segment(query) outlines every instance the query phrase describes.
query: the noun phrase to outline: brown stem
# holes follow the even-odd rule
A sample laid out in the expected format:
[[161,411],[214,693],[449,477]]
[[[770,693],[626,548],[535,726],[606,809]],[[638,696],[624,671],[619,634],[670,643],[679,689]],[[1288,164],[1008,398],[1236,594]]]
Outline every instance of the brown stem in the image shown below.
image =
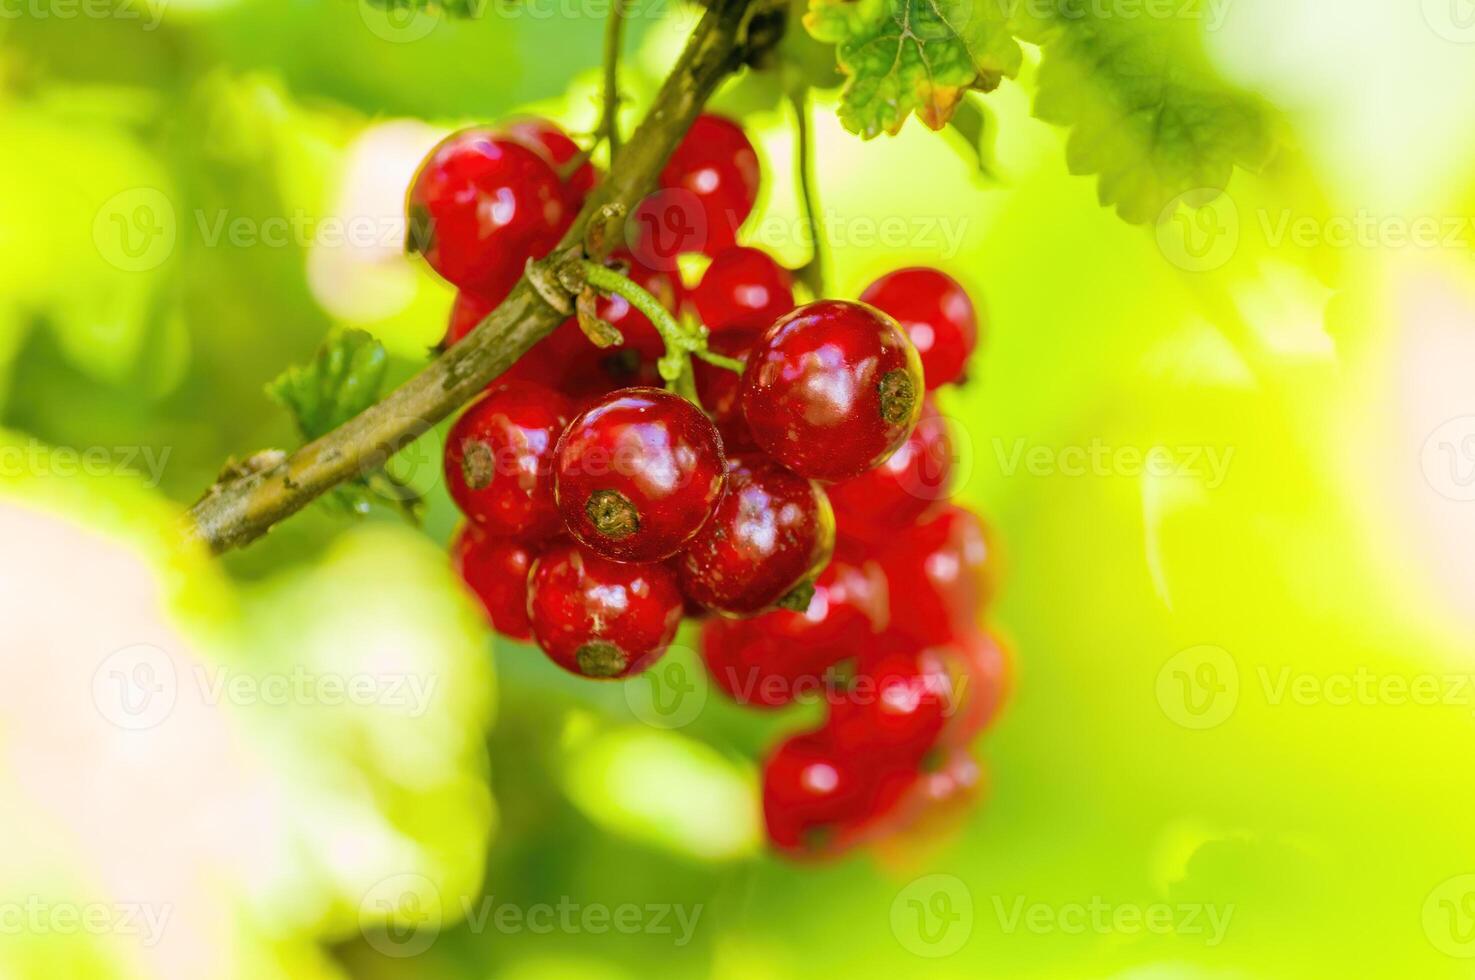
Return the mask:
[[[374,472],[393,455],[470,399],[567,316],[539,295],[525,275],[508,297],[467,336],[377,404],[275,464],[217,483],[188,511],[188,531],[216,553],[246,545],[326,491],[347,480]],[[661,167],[719,82],[739,67],[750,52],[746,50],[747,25],[754,11],[773,8],[778,0],[713,0],[689,39],[688,44],[632,138],[623,145],[607,179],[597,186],[555,253],[541,265],[549,269],[559,259],[582,251],[587,220],[607,204],[621,204],[629,214],[652,186]],[[596,246],[602,253],[614,244],[605,240]]]

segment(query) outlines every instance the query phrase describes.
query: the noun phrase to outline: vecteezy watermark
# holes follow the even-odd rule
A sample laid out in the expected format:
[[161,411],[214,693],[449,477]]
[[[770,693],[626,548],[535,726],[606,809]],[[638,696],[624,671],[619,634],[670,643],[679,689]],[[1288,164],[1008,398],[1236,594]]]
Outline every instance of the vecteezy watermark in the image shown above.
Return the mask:
[[1217,727],[1227,721],[1234,711],[1239,699],[1240,680],[1238,666],[1226,649],[1210,645],[1199,645],[1182,650],[1167,660],[1160,669],[1156,679],[1155,692],[1159,705],[1169,719],[1185,728],[1201,730]]
[[167,4],[167,0],[67,0],[0,0],[0,20],[74,20],[79,18],[93,20],[141,21],[141,30],[149,32],[158,28]]
[[125,730],[138,731],[155,727],[171,716],[184,684],[202,705],[273,708],[300,705],[329,707],[377,706],[401,709],[408,717],[420,718],[428,709],[438,685],[438,675],[395,672],[348,672],[316,671],[299,664],[282,671],[247,671],[226,666],[195,664],[188,670],[178,670],[167,652],[151,644],[135,644],[107,655],[92,676],[92,696],[95,707],[106,720]]
[[1425,480],[1436,492],[1450,500],[1462,502],[1475,501],[1475,416],[1461,416],[1444,422],[1431,433],[1422,447],[1421,462]]
[[991,896],[991,904],[1001,933],[1012,934],[1022,931],[1034,934],[1097,935],[1133,935],[1146,934],[1201,938],[1205,946],[1215,947],[1222,943],[1235,911],[1233,904],[1151,902],[1147,903],[1114,903],[1095,895],[1086,901],[1061,903],[1034,901],[1023,895],[1005,896]]
[[475,0],[459,5],[455,13],[445,13],[444,4],[430,5],[400,0],[358,0],[359,16],[367,28],[379,38],[392,43],[411,43],[430,35],[443,20],[520,20],[535,21],[604,20],[617,5],[624,20],[675,18],[676,30],[685,31],[697,15],[689,6],[670,0]]
[[[452,908],[462,920],[457,928],[479,936],[488,933],[548,935],[605,934],[668,936],[674,946],[683,947],[691,942],[704,908],[703,904],[580,902],[565,894],[555,902],[517,902],[486,896],[459,896]],[[369,945],[387,956],[406,957],[421,954],[434,943],[448,912],[434,883],[419,874],[400,874],[377,882],[360,903],[360,929]]]
[[915,879],[897,893],[890,908],[890,921],[892,932],[902,947],[915,955],[928,958],[942,958],[956,953],[968,942],[974,927],[974,910],[971,892],[961,879],[948,874],[934,874]]
[[141,946],[151,948],[159,942],[173,912],[173,905],[135,902],[72,902],[52,900],[33,894],[17,900],[0,900],[0,935],[119,935],[139,937]]
[[1190,729],[1208,729],[1225,723],[1249,691],[1254,691],[1268,708],[1291,706],[1306,708],[1434,707],[1459,708],[1475,714],[1475,672],[1385,671],[1362,665],[1345,670],[1319,672],[1284,664],[1255,664],[1247,672],[1225,648],[1201,644],[1179,652],[1165,662],[1157,675],[1156,696],[1163,711],[1173,722]]
[[145,272],[161,266],[173,253],[177,236],[177,220],[172,202],[160,189],[149,187],[138,187],[122,191],[105,201],[94,217],[92,232],[94,244],[102,258],[117,269],[127,272]]
[[1289,208],[1252,210],[1247,218],[1231,195],[1214,189],[1196,189],[1177,196],[1162,210],[1154,230],[1159,250],[1170,263],[1188,272],[1210,272],[1224,267],[1248,240],[1264,250],[1365,249],[1433,251],[1439,249],[1466,251],[1475,246],[1475,216],[1455,214],[1383,214],[1364,209],[1339,214],[1306,214]]
[[[817,217],[819,233],[828,247],[842,247],[926,250],[942,259],[955,258],[961,251],[970,221],[966,214],[938,215],[845,215],[823,208]],[[786,218],[778,215],[767,215],[752,225],[746,235],[753,245],[771,250],[790,245],[812,248],[812,235],[808,222],[801,217]]]
[[78,476],[99,477],[125,473],[136,473],[144,476],[147,487],[158,487],[173,447],[135,446],[92,446],[86,447],[52,446],[31,438],[24,444],[0,444],[0,478],[35,477],[69,478]]
[[1475,0],[1421,0],[1422,13],[1426,24],[1441,38],[1458,44],[1475,44]]
[[673,646],[658,664],[639,675],[626,680],[622,685],[627,704],[635,717],[646,724],[659,729],[681,728],[696,720],[706,705],[709,688],[706,671],[688,666],[691,657],[681,655],[690,652],[685,647]]
[[[1005,15],[1021,12],[1039,20],[1090,21],[1117,20],[1132,21],[1143,20],[1203,22],[1205,30],[1213,32],[1221,29],[1234,0],[993,0]],[[974,0],[979,4],[991,0]]]
[[1223,486],[1235,454],[1235,447],[1191,445],[1169,446],[1114,446],[1098,438],[1085,445],[1054,446],[1029,442],[1023,437],[1008,441],[997,437],[992,440],[993,450],[1001,475],[1011,477],[1022,471],[1034,477],[1176,477],[1189,477],[1201,480],[1209,490]]
[[1432,889],[1426,897],[1422,910],[1422,925],[1426,937],[1434,947],[1447,956],[1464,959],[1475,958],[1475,874],[1466,873],[1449,878]]

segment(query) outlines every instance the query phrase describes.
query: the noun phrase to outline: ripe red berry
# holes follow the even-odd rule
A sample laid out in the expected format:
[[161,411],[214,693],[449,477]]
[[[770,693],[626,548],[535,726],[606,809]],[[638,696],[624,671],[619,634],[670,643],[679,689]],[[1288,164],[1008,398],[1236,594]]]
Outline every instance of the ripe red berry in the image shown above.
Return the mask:
[[[613,350],[631,349],[650,359],[657,359],[665,353],[664,340],[649,319],[622,296],[612,294],[600,298],[596,306],[596,315],[621,331],[624,343]],[[685,299],[683,286],[678,274],[649,268],[629,253],[621,251],[613,257],[628,265],[627,277],[658,299],[663,307],[674,315],[681,309]]]
[[766,253],[756,248],[734,246],[718,253],[712,260],[692,294],[692,299],[701,320],[712,333],[748,329],[762,330],[795,307],[791,273]]
[[409,225],[407,247],[422,254],[437,272],[455,285],[491,296],[503,296],[522,273],[526,259],[547,253],[574,217],[556,172],[540,154],[517,141],[483,129],[467,129],[451,135],[429,153],[409,191],[407,206]]
[[894,604],[891,628],[923,644],[946,644],[958,636],[973,633],[993,590],[993,557],[984,527],[977,517],[963,508],[949,505],[928,522],[917,526],[879,556],[892,595],[905,597],[905,601]]
[[687,250],[697,250],[712,256],[734,244],[737,231],[755,206],[760,182],[760,170],[757,155],[740,126],[731,120],[711,114],[703,114],[697,118],[662,170],[659,181],[661,188],[685,191],[695,196],[705,219],[705,234],[689,244]]
[[952,711],[952,680],[939,656],[916,648],[914,644],[886,638],[873,650],[860,657],[857,671],[847,686],[832,693],[826,728],[834,745],[843,751],[893,757],[915,767],[937,741]]
[[[566,167],[584,151],[556,124],[541,117],[529,117],[511,122],[504,127],[508,135],[539,151],[560,175],[564,174]],[[579,209],[597,181],[598,175],[596,168],[587,160],[564,180],[570,205],[575,210]]]
[[887,761],[874,760],[839,749],[823,731],[795,736],[779,744],[765,762],[762,787],[765,822],[771,844],[795,856],[818,856],[838,853],[858,842],[869,825],[895,806],[917,778],[916,770]]
[[818,699],[824,695],[828,683],[827,673],[832,664],[816,652],[769,635],[754,626],[754,620],[714,617],[703,624],[701,636],[701,652],[709,676],[715,685],[735,702],[759,708],[778,708],[803,699]]
[[833,517],[824,491],[811,480],[801,477],[759,453],[729,459],[727,470],[727,488],[712,518],[691,541],[678,559],[680,583],[685,594],[710,609],[734,615],[751,615],[790,599],[805,608],[813,591],[812,581],[830,558],[834,541]]
[[758,632],[784,647],[803,651],[805,656],[828,666],[843,658],[854,656],[870,647],[875,637],[886,629],[890,617],[887,581],[880,565],[875,561],[858,558],[854,560],[838,555],[832,559],[818,578],[806,609],[801,612],[776,610],[746,621]]
[[963,288],[947,274],[933,268],[912,267],[891,272],[872,283],[861,295],[861,299],[895,318],[917,348],[923,365],[927,390],[962,379],[978,339],[978,324],[974,306]]
[[865,305],[837,300],[823,300],[802,306],[778,320],[759,337],[747,359],[740,398],[743,412],[758,445],[797,473],[826,481],[846,480],[879,464],[905,441],[921,413],[923,394],[922,372],[915,350],[891,318]]
[[530,568],[537,555],[537,547],[521,540],[488,537],[472,524],[466,524],[458,532],[451,549],[454,566],[467,585],[480,601],[493,627],[500,633],[513,639],[526,640],[531,636],[531,625],[527,613],[528,577]]
[[572,412],[565,396],[548,388],[514,380],[497,385],[470,406],[450,429],[443,459],[449,492],[460,510],[487,534],[537,539],[559,532],[560,521],[554,498],[551,465],[555,445]]
[[1007,650],[998,637],[986,631],[974,630],[960,635],[948,644],[930,648],[932,653],[941,658],[949,672],[954,693],[954,712],[941,739],[943,746],[965,747],[994,720],[1009,695],[1011,659]]
[[827,489],[841,533],[882,544],[893,540],[897,532],[910,526],[951,493],[954,455],[945,420],[937,412],[931,400],[927,399],[920,419],[907,440],[880,465],[852,479],[831,485]]
[[[710,414],[722,437],[724,448],[729,455],[757,449],[740,408],[739,399],[741,375],[727,368],[693,359],[693,373],[698,396],[702,404]],[[757,331],[733,330],[713,335],[708,340],[708,350],[733,358],[745,359],[757,335]]]
[[578,545],[562,542],[553,544],[535,563],[530,577],[528,609],[534,639],[555,663],[573,673],[596,678],[618,678],[640,673],[658,659],[674,636],[681,620],[682,598],[674,574],[665,565],[624,563],[607,560]]
[[558,444],[555,461],[555,489],[558,508],[570,533],[597,553],[619,561],[642,562],[659,561],[682,549],[711,517],[724,489],[726,466],[720,438],[710,419],[688,400],[658,388],[628,388],[610,394],[572,420]]

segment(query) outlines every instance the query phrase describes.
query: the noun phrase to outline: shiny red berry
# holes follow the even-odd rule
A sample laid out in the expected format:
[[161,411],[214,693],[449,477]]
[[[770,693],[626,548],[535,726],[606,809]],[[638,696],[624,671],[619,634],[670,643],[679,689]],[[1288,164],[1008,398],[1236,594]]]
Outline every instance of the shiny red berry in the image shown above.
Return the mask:
[[753,629],[785,647],[804,651],[805,656],[827,667],[844,658],[853,657],[871,648],[877,636],[887,628],[890,616],[887,580],[878,562],[861,557],[844,557],[836,555],[815,582],[807,607],[802,611],[776,610],[746,621]]
[[759,337],[747,359],[740,398],[744,415],[758,446],[801,475],[828,481],[847,480],[879,464],[906,440],[921,413],[923,394],[921,367],[915,350],[891,318],[865,305],[837,300],[823,300],[802,306],[779,319]]
[[784,602],[797,602],[800,608],[806,607],[813,589],[812,581],[830,558],[834,541],[834,519],[822,487],[790,471],[760,453],[730,458],[727,470],[727,488],[712,518],[692,540],[677,560],[682,591],[709,609],[734,615],[751,615]]
[[835,512],[838,527],[845,533],[866,540],[884,543],[892,541],[897,533],[921,518],[951,493],[954,455],[946,420],[938,414],[931,400],[927,399],[920,419],[907,440],[880,465],[854,478],[828,486],[828,493]]
[[685,546],[711,517],[723,493],[726,466],[720,438],[710,419],[690,402],[662,388],[631,388],[610,393],[572,421],[557,446],[554,470],[557,505],[571,534],[597,553],[618,561],[647,562],[665,559]]
[[791,274],[767,253],[755,248],[734,246],[718,253],[712,260],[692,294],[692,299],[702,323],[713,333],[731,330],[764,329],[795,307]]
[[544,157],[521,143],[481,128],[456,132],[433,149],[421,167],[408,193],[409,233],[407,247],[422,254],[436,271],[455,285],[491,296],[503,296],[522,273],[526,259],[543,255],[553,247],[574,216],[557,175]]
[[[739,401],[741,375],[727,368],[714,365],[698,359],[693,359],[693,374],[699,399],[711,416],[721,435],[725,450],[731,454],[757,449],[742,413]],[[708,348],[713,352],[741,360],[746,358],[758,331],[733,330],[713,335],[708,339]]]
[[765,762],[762,785],[764,816],[770,842],[775,848],[795,856],[821,856],[839,853],[863,839],[866,828],[896,805],[917,778],[917,770],[885,760],[876,760],[840,749],[822,732],[797,735],[779,744]]
[[573,412],[566,398],[555,390],[515,380],[494,386],[459,417],[448,433],[444,457],[445,476],[451,496],[461,511],[487,534],[538,539],[559,532],[561,524],[554,497],[551,467],[555,444]]
[[887,637],[859,659],[858,668],[847,685],[830,694],[830,713],[825,726],[834,745],[845,751],[897,758],[909,765],[916,765],[937,742],[953,709],[952,679],[940,657],[904,640],[895,644]]
[[537,559],[530,576],[528,610],[534,639],[555,663],[573,673],[596,678],[618,678],[640,673],[657,660],[675,635],[682,614],[682,597],[674,575],[665,565],[624,563],[607,560],[576,544],[560,542],[554,544]]
[[965,747],[993,722],[1009,696],[1012,665],[1009,651],[998,637],[986,631],[975,630],[960,635],[949,643],[930,648],[931,653],[941,659],[951,676],[951,688],[954,693],[954,711],[941,740],[944,746]]
[[872,283],[861,295],[861,300],[878,308],[896,319],[918,350],[923,366],[927,390],[964,378],[969,358],[978,342],[978,319],[972,302],[961,286],[947,274],[933,268],[911,267],[891,272]]
[[696,250],[712,256],[734,244],[737,231],[755,206],[760,182],[760,169],[756,152],[739,125],[723,117],[704,113],[696,119],[660,174],[659,183],[662,188],[684,191],[694,196],[705,220],[705,232],[688,244],[687,250]]
[[968,510],[949,505],[927,522],[913,528],[877,557],[887,576],[890,594],[905,599],[894,604],[891,628],[923,644],[944,644],[975,631],[993,590],[995,560],[982,522]]
[[[539,117],[529,117],[511,122],[504,127],[508,135],[538,150],[562,177],[568,165],[584,151],[555,122]],[[563,180],[571,207],[578,210],[597,181],[598,173],[593,164],[586,160]]]
[[828,672],[832,664],[816,651],[776,638],[755,627],[753,620],[714,617],[703,624],[701,635],[701,652],[709,677],[718,688],[737,703],[762,708],[777,708],[802,700],[816,700],[824,697],[828,684]]
[[495,630],[505,636],[525,641],[531,637],[531,626],[527,612],[529,570],[538,553],[538,546],[520,540],[488,537],[472,524],[466,524],[458,532],[451,549],[453,565],[480,602]]

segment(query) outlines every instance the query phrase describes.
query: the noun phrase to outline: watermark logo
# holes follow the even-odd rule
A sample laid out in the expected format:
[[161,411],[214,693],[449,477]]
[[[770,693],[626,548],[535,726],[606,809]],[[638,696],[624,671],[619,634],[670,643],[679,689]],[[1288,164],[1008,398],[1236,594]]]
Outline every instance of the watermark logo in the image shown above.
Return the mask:
[[1231,904],[1222,906],[1198,903],[1113,903],[1097,895],[1084,902],[1030,902],[1026,896],[1017,895],[1007,902],[1003,896],[996,895],[990,900],[1001,932],[1011,935],[1022,930],[1037,935],[1056,933],[1068,935],[1174,935],[1182,937],[1201,937],[1206,946],[1215,947],[1222,943],[1236,908]]
[[429,879],[420,874],[406,873],[382,879],[367,892],[360,903],[360,930],[370,946],[386,956],[402,958],[418,955],[428,949],[438,936],[442,920],[442,909],[439,891]]
[[1160,706],[1169,719],[1182,727],[1198,730],[1214,728],[1226,722],[1234,711],[1239,699],[1240,681],[1238,666],[1228,651],[1213,645],[1199,645],[1180,651],[1164,663],[1157,676],[1156,695]]
[[174,208],[168,197],[155,188],[140,187],[123,191],[104,202],[95,216],[92,230],[94,243],[103,259],[118,269],[128,272],[143,272],[156,268],[168,259],[174,250],[177,236],[177,222]]
[[1458,44],[1475,44],[1475,0],[1422,0],[1422,11],[1426,24],[1441,38]]
[[57,902],[33,894],[19,900],[0,901],[0,935],[25,935],[34,936],[57,935],[118,935],[136,937],[143,948],[152,948],[159,942],[173,912],[173,904],[154,905],[134,902]]
[[[688,726],[700,715],[707,701],[709,685],[704,671],[692,669],[684,659],[671,657],[669,653],[660,663],[636,677],[628,679],[622,686],[629,709],[642,722],[658,729],[674,729]],[[681,648],[672,648],[672,652],[680,652]]]
[[1239,245],[1241,230],[1240,214],[1234,200],[1227,194],[1212,188],[1201,188],[1184,192],[1168,203],[1159,216],[1155,229],[1156,242],[1161,253],[1173,265],[1186,271],[1200,273],[1213,271],[1223,267],[1232,259]]
[[1475,874],[1463,874],[1448,879],[1434,888],[1425,899],[1422,911],[1422,923],[1425,934],[1432,945],[1446,955],[1458,958],[1475,958]]
[[172,660],[164,650],[150,644],[137,644],[112,652],[100,663],[92,678],[92,698],[97,709],[104,718],[121,729],[132,731],[147,730],[161,723],[171,713],[177,697],[178,681]]
[[1426,440],[1421,452],[1421,461],[1425,481],[1437,492],[1449,500],[1465,502],[1475,500],[1475,416],[1461,416],[1447,421],[1434,430]]
[[438,7],[421,6],[410,2],[398,3],[392,1],[381,3],[370,0],[358,0],[358,15],[372,34],[391,43],[412,43],[429,35],[439,23],[442,15]]
[[650,194],[639,203],[626,221],[625,234],[627,244],[636,259],[649,268],[660,271],[670,272],[678,270],[678,258],[683,252],[701,252],[708,239],[707,215],[698,196],[685,188],[669,188]]
[[919,878],[911,882],[898,893],[890,907],[891,930],[903,948],[918,956],[929,958],[941,958],[954,954],[966,944],[972,933],[974,921],[972,893],[961,879],[948,874],[936,874]]

